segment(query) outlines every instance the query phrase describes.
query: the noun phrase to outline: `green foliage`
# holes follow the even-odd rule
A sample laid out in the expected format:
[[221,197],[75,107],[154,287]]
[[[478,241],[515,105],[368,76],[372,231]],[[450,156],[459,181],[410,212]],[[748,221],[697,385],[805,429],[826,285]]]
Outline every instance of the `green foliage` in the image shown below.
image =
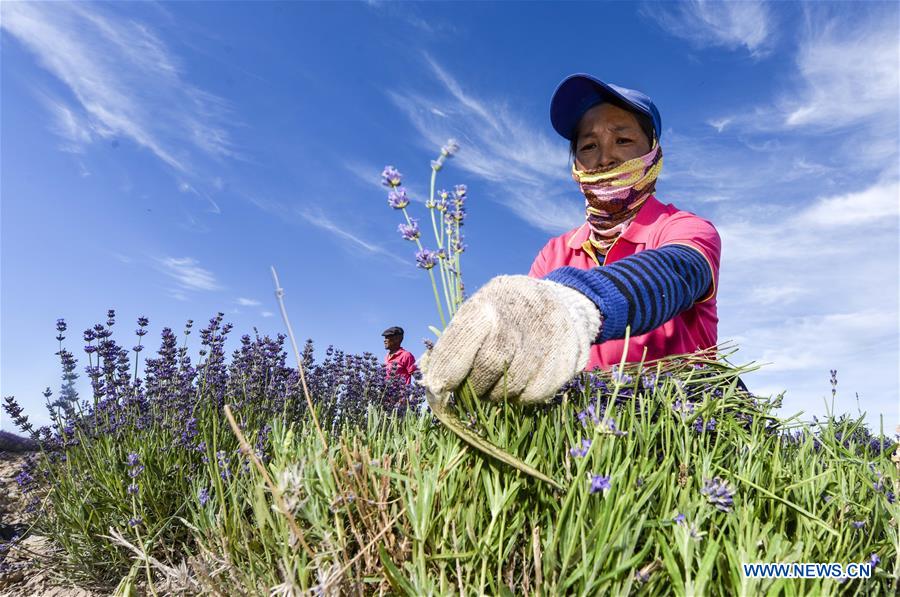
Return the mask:
[[[330,434],[325,448],[309,422],[272,420],[263,462],[285,504],[284,510],[273,501],[273,488],[246,457],[235,453],[238,443],[216,407],[197,408],[198,432],[208,447],[205,454],[171,449],[173,438],[146,432],[118,439],[86,439],[39,467],[47,473],[45,505],[37,524],[62,546],[72,574],[112,584],[136,569],[131,552],[105,538],[112,526],[162,563],[185,564],[199,587],[228,594],[319,590],[344,593],[631,594],[897,594],[900,505],[888,499],[900,489],[900,475],[885,444],[867,434],[861,420],[830,417],[813,429],[772,416],[777,401],[752,397],[738,389],[737,370],[723,363],[669,362],[667,374],[593,375],[567,390],[557,403],[524,411],[513,406],[464,401],[451,406],[472,430],[561,483],[562,492],[475,452],[427,414],[398,417],[371,409],[367,424]],[[881,559],[870,580],[750,579],[742,574],[743,562],[868,562],[873,553]],[[129,499],[127,454],[138,453],[144,466],[137,497]],[[264,421],[244,421],[243,430],[251,444]],[[609,489],[592,492],[591,475],[609,477]],[[127,521],[138,514],[144,523],[131,529]],[[228,453],[227,475],[216,453]],[[203,506],[197,498],[204,488],[210,496]]]

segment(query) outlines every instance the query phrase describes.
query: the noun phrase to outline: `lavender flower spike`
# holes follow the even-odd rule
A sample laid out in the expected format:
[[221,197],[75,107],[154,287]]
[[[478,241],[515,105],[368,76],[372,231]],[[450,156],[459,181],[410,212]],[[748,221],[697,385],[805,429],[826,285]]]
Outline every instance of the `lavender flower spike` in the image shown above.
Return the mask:
[[590,493],[593,494],[603,490],[604,494],[607,491],[611,488],[609,476],[591,475],[590,482]]
[[705,495],[709,503],[713,504],[718,509],[724,512],[730,512],[733,505],[733,501],[734,489],[724,480],[718,477],[704,481],[704,486],[701,490],[701,494]]
[[381,175],[382,177],[382,185],[391,188],[395,188],[400,186],[402,177],[398,170],[392,166],[388,165],[384,169]]
[[410,225],[402,224],[398,225],[398,230],[404,240],[413,241],[420,237],[420,230],[418,225],[418,221],[414,218],[410,218]]
[[426,249],[424,249],[417,252],[416,255],[417,267],[428,270],[433,268],[437,261],[437,254],[433,251]]
[[409,199],[406,190],[402,187],[397,187],[388,194],[388,203],[391,208],[396,209],[404,209],[409,203]]
[[583,457],[587,455],[590,449],[593,440],[587,439],[582,439],[581,447],[575,447],[570,449],[570,454],[574,457]]

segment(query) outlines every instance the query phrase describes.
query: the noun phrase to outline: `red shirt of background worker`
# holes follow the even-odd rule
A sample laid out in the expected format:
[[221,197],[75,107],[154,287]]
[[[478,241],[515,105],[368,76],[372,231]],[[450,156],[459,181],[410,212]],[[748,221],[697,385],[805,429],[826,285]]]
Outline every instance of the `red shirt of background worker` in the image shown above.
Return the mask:
[[408,351],[401,347],[402,341],[404,336],[404,332],[402,328],[396,326],[386,329],[382,334],[384,337],[384,346],[388,353],[385,357],[386,378],[396,376],[401,377],[406,384],[410,383],[411,376],[416,370],[415,357]]

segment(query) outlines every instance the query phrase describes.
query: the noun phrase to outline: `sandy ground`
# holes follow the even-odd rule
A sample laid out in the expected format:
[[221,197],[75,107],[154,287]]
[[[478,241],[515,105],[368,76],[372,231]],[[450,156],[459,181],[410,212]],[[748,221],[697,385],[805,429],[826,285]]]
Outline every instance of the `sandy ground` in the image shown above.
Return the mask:
[[[79,588],[62,586],[52,578],[42,558],[52,551],[52,546],[46,538],[33,535],[26,537],[10,550],[5,561],[11,565],[11,570],[0,572],[0,596],[21,597],[43,596],[62,597],[92,597],[96,594]],[[27,531],[24,514],[25,501],[15,481],[15,477],[29,453],[12,453],[0,451],[0,544],[6,543],[14,534],[23,534]]]

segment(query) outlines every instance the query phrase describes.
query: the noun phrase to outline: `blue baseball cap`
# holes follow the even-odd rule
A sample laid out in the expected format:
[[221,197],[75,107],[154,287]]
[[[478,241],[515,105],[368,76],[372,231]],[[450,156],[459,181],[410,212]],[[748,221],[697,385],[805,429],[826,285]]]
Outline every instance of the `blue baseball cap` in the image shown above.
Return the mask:
[[642,92],[606,83],[588,74],[578,73],[568,77],[561,82],[554,93],[550,105],[550,117],[553,128],[563,137],[570,140],[575,136],[577,124],[586,111],[597,104],[611,99],[620,101],[635,111],[646,115],[651,119],[657,139],[661,137],[661,117],[655,105],[649,97]]

